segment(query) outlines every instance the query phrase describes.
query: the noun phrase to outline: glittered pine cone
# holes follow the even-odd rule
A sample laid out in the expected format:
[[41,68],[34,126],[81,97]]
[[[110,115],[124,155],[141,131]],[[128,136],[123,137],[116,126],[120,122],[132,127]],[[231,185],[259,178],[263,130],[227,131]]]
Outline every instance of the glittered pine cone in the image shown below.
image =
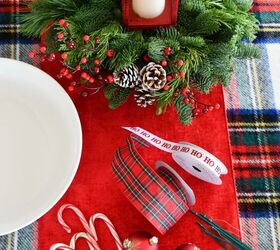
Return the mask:
[[166,83],[167,82],[166,77],[166,72],[162,66],[153,62],[150,62],[149,64],[145,66],[141,69],[140,74],[139,80],[142,88],[145,90],[152,91],[156,91],[162,89]]
[[137,67],[134,65],[132,64],[127,67],[121,70],[117,71],[114,72],[114,83],[124,88],[134,88],[138,83],[139,85],[138,77],[139,79],[139,71]]
[[145,108],[149,105],[151,105],[155,102],[155,98],[150,91],[142,89],[143,88],[136,88],[135,91],[134,98],[138,106]]

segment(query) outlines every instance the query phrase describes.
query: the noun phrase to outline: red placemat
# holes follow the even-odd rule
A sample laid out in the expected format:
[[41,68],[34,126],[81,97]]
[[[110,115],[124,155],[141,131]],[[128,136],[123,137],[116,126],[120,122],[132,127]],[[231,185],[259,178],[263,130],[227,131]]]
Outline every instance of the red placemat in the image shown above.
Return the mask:
[[[223,220],[227,222],[216,221],[223,227],[239,235],[229,224],[239,229],[239,220],[233,172],[231,164],[231,154],[229,144],[222,86],[214,87],[210,95],[203,97],[205,102],[221,104],[221,109],[204,115],[194,120],[191,126],[185,126],[179,123],[176,112],[171,109],[164,115],[156,117],[154,107],[143,109],[137,107],[132,99],[117,110],[110,110],[107,106],[107,102],[102,93],[86,98],[75,95],[73,99],[79,113],[83,130],[83,152],[80,165],[76,176],[71,186],[55,207],[39,220],[39,250],[49,249],[52,244],[59,242],[68,243],[71,236],[64,231],[57,221],[57,212],[60,206],[66,203],[71,203],[80,208],[88,219],[94,213],[101,212],[107,215],[113,222],[122,240],[131,233],[141,230],[147,231],[159,237],[161,250],[173,250],[182,243],[193,242],[204,250],[222,249],[211,237],[205,235],[196,224],[197,219],[190,213],[186,214],[174,227],[162,237],[151,224],[135,209],[118,189],[112,177],[111,161],[117,148],[125,144],[125,139],[129,134],[120,126],[139,126],[161,137],[171,141],[188,141],[204,148],[216,156],[227,166],[229,171],[228,175],[222,177],[223,185],[217,186],[199,180],[180,169],[172,160],[170,155],[153,148],[141,151],[146,160],[152,165],[159,159],[165,161],[175,168],[192,188],[196,194],[197,202],[193,209],[206,214],[212,219]],[[116,249],[109,231],[103,223],[99,221],[97,228],[101,249]],[[65,211],[66,222],[77,232],[84,229],[71,211]],[[46,63],[42,67],[47,72],[54,76],[58,73],[54,64]],[[84,245],[80,244],[80,248],[85,250]]]

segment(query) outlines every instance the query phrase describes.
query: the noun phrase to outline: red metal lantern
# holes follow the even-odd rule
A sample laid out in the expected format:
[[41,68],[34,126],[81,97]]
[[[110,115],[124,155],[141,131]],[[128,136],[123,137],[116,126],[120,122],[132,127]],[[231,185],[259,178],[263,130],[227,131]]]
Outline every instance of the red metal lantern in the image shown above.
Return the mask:
[[178,8],[179,0],[122,0],[123,22],[125,26],[131,29],[139,29],[155,27],[162,26],[162,27],[175,26],[177,21]]

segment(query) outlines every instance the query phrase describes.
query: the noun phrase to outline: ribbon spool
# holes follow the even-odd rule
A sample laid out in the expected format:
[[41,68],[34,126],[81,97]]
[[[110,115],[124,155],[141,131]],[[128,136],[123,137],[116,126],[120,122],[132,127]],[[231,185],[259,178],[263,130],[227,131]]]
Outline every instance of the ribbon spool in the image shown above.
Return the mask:
[[141,128],[137,127],[122,127],[125,129],[133,133],[142,138],[150,144],[158,148],[159,149],[172,154],[172,157],[176,163],[186,171],[192,175],[204,181],[217,185],[221,185],[222,183],[221,176],[228,173],[226,166],[216,157],[204,149],[198,146],[188,142],[184,142],[176,143],[165,140]]

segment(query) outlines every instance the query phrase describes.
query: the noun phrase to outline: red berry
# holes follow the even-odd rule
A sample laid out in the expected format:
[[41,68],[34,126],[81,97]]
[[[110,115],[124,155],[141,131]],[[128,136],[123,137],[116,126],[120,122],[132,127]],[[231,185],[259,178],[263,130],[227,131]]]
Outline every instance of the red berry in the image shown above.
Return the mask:
[[82,91],[84,92],[81,92],[81,95],[84,97],[86,97],[90,94],[86,91]]
[[58,22],[60,26],[63,26],[65,24],[65,20],[64,19],[60,19]]
[[76,44],[72,41],[69,42],[68,41],[66,45],[68,49],[73,49],[75,45]]
[[43,57],[41,57],[40,60],[41,62],[45,62],[46,58],[45,56]]
[[214,107],[216,110],[220,109],[220,104],[218,103],[216,103]]
[[165,91],[169,90],[170,86],[166,84],[164,87],[164,90],[167,90]]
[[81,66],[79,65],[78,65],[74,68],[78,71],[82,70],[81,69]]
[[91,77],[89,80],[90,83],[94,83],[95,81],[95,79]]
[[180,67],[184,65],[184,61],[181,59],[177,61],[177,65]]
[[85,79],[87,78],[88,74],[86,72],[82,72],[81,75],[82,78]]
[[98,75],[98,80],[102,81],[103,79],[104,78],[100,75]]
[[196,245],[189,243],[187,244],[185,244],[180,246],[175,249],[177,250],[199,250],[201,249],[196,246]]
[[100,65],[100,60],[99,59],[95,59],[94,62],[95,65]]
[[175,72],[173,75],[173,78],[177,78],[178,76],[177,72],[176,74]]
[[151,60],[150,56],[146,54],[146,56],[145,54],[143,58],[145,62],[149,62]]
[[111,58],[115,56],[115,51],[113,49],[109,49],[107,52],[107,57]]
[[43,47],[40,47],[40,51],[41,53],[45,53],[47,49],[45,46],[41,46]]
[[29,51],[28,54],[29,59],[30,58],[34,58],[35,57],[35,53],[33,51]]
[[208,113],[209,110],[206,106],[203,110],[203,113]]
[[172,54],[172,49],[169,47],[168,47],[164,49],[164,53],[167,57],[168,56]]
[[193,117],[197,117],[198,115],[198,113],[193,112]]
[[92,68],[94,69],[93,70],[95,74],[99,74],[100,72],[100,67],[96,66]]
[[56,57],[55,53],[51,53],[50,55],[49,53],[48,60],[50,61],[54,61]]
[[87,75],[86,80],[89,81],[91,77],[89,76],[91,75]]
[[189,104],[190,103],[190,99],[188,98],[184,98],[184,102],[185,104]]
[[66,77],[68,79],[70,79],[74,76],[71,74],[67,74]]
[[102,41],[101,40],[98,36],[96,39],[95,37],[95,43],[98,44]]
[[190,99],[190,104],[195,104],[195,99]]
[[75,86],[77,85],[77,82],[73,81],[70,83],[70,85]]
[[214,107],[213,106],[209,106],[208,109],[209,111],[213,111]]
[[87,42],[90,40],[90,36],[88,35],[84,35],[83,38],[84,41]]
[[192,111],[195,113],[200,113],[201,111],[201,110],[197,108]]
[[173,95],[174,97],[178,97],[179,95],[178,91],[177,93],[176,91]]
[[180,76],[183,80],[185,78],[186,74],[186,73],[182,71],[181,73],[180,71]]
[[62,74],[58,74],[57,77],[59,79],[63,78],[63,75]]
[[63,53],[61,56],[62,59],[65,60],[67,59],[68,55],[67,53]]
[[170,75],[167,76],[167,81],[169,82],[174,78]]
[[68,87],[68,91],[70,92],[74,91],[75,87],[71,85],[69,86]]
[[60,70],[60,74],[64,75],[65,76],[69,73],[68,69],[65,67],[64,67]]
[[65,22],[63,26],[66,28],[69,27],[70,24],[67,22]]
[[182,89],[182,94],[183,96],[187,96],[188,93],[189,95],[190,91],[187,87],[186,87]]
[[162,60],[161,63],[162,66],[165,67],[166,67],[168,63],[167,62],[166,60]]
[[82,57],[80,61],[82,64],[86,64],[87,63],[87,59],[84,57]]
[[114,82],[114,78],[113,75],[109,75],[108,77],[107,75],[107,79],[108,83],[113,83]]
[[61,32],[62,33],[58,33],[57,38],[60,40],[64,38],[64,34]]

